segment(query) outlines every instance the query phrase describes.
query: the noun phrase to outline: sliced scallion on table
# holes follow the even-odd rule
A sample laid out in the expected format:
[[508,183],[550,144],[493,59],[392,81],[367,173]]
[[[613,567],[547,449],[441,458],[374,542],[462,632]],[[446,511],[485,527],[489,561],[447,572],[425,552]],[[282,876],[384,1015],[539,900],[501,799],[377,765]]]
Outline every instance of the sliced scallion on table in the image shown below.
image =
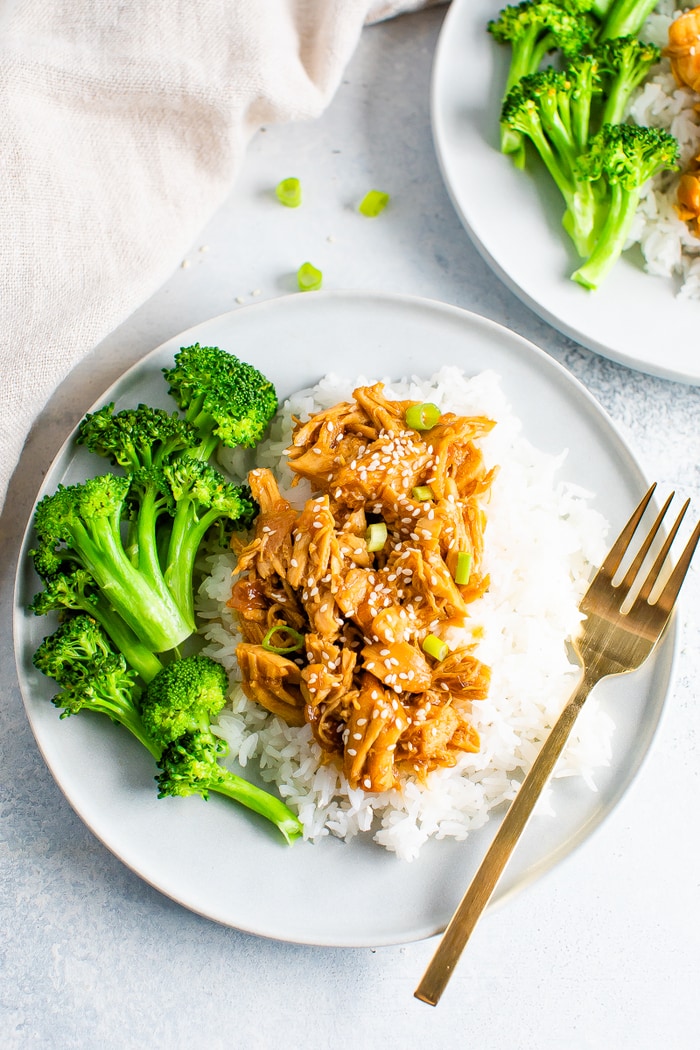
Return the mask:
[[367,217],[376,217],[385,209],[390,199],[389,194],[378,190],[370,190],[365,194],[358,207],[359,212]]
[[323,273],[310,262],[305,262],[299,268],[297,272],[297,281],[299,290],[303,292],[321,289]]
[[299,207],[302,201],[302,197],[301,184],[299,179],[295,177],[289,177],[280,181],[276,187],[275,191],[277,198],[284,206],[292,208]]

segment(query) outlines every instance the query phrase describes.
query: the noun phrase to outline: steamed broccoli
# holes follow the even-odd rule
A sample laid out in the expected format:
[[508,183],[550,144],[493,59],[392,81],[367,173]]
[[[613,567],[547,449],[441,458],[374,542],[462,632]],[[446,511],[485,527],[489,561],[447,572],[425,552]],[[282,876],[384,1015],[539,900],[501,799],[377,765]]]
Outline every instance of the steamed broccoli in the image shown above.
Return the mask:
[[619,257],[626,244],[639,201],[641,189],[648,180],[661,170],[676,168],[678,163],[678,144],[675,138],[664,130],[627,124],[605,125],[592,140],[588,151],[579,158],[578,167],[580,177],[601,188],[605,196],[605,220],[600,229],[595,247],[588,258],[573,274],[573,279],[588,289],[596,289]]
[[57,612],[62,621],[75,612],[81,612],[89,615],[99,623],[124,657],[128,665],[147,683],[162,669],[162,662],[137,636],[101,593],[90,573],[80,568],[63,572],[59,572],[45,579],[44,589],[35,596],[29,607],[37,616]]
[[206,800],[211,792],[227,796],[265,817],[276,825],[290,844],[302,834],[300,822],[284,803],[267,792],[237,776],[218,763],[227,754],[227,745],[212,732],[211,723],[225,705],[228,681],[224,669],[206,656],[198,654],[170,664],[149,684],[142,698],[142,719],[150,737],[162,750],[159,765],[161,772],[158,778],[159,797],[200,795]]
[[134,408],[116,411],[113,402],[92,413],[87,414],[78,426],[76,443],[85,445],[89,451],[108,459],[128,472],[160,466],[174,454],[192,449],[198,444],[198,431],[177,412],[169,413],[165,410],[141,404]]
[[[619,219],[621,185],[613,191],[607,163],[618,148],[625,157],[630,152],[629,167],[640,173],[648,169],[646,161],[640,166],[636,158],[642,143],[645,155],[658,157],[658,165],[653,170],[674,165],[677,145],[670,135],[621,124],[631,96],[660,57],[660,49],[632,38],[611,39],[570,60],[561,71],[551,67],[523,77],[507,94],[501,113],[502,127],[511,128],[532,143],[566,204],[562,222],[581,259],[594,261],[576,271],[575,279],[591,288],[599,282],[622,250],[611,250],[621,230],[629,232],[630,222]],[[638,204],[639,192],[624,197],[626,213]],[[609,260],[600,270],[595,260]]]
[[604,103],[598,124],[616,124],[624,121],[632,94],[644,81],[652,69],[661,59],[661,49],[653,43],[644,43],[632,35],[606,40],[596,47],[595,53],[600,69],[601,79],[604,85]]
[[[525,76],[538,71],[546,55],[555,49],[565,56],[574,56],[583,52],[592,39],[594,24],[587,14],[594,0],[523,0],[519,4],[505,6],[495,19],[488,22],[487,28],[496,41],[511,46],[510,59],[503,97]],[[511,125],[501,125],[501,147],[504,153],[513,153],[518,164],[523,164],[522,138]]]
[[[247,489],[228,482],[223,475],[205,461],[210,448],[209,435],[181,416],[145,406],[115,412],[112,404],[86,417],[80,425],[78,439],[91,451],[106,457],[129,472],[131,481],[126,506],[125,518],[128,522],[124,549],[138,569],[167,588],[170,596],[194,631],[194,573],[197,553],[209,529],[217,523],[244,527],[250,524],[255,510]],[[190,355],[190,360],[198,360],[201,355],[198,351]]]
[[114,722],[122,725],[132,733],[157,760],[162,749],[154,743],[144,727],[138,708],[139,689],[135,672],[128,667],[122,655],[115,650],[99,624],[88,615],[81,614],[61,624],[52,635],[45,638],[33,655],[33,661],[36,668],[59,684],[61,690],[53,697],[53,702],[61,711],[62,718],[87,710],[106,715]]
[[619,37],[634,36],[638,35],[647,20],[658,4],[658,0],[602,0],[596,0],[596,13],[603,24],[599,35],[602,40]]
[[[44,579],[80,568],[88,572],[105,599],[146,647],[156,653],[174,649],[192,633],[195,626],[174,600],[158,567],[155,555],[147,557],[148,566],[137,566],[124,548],[122,527],[132,482],[129,476],[106,474],[67,486],[60,485],[56,491],[43,497],[35,510],[34,525],[38,543],[33,552],[35,566]],[[148,533],[151,523],[144,520],[142,532]]]
[[506,96],[501,115],[502,124],[524,136],[532,143],[563,198],[565,205],[563,223],[581,257],[587,257],[593,245],[597,212],[595,189],[589,180],[578,175],[577,163],[584,142],[587,138],[591,103],[597,84],[595,65],[584,61],[576,67],[582,71],[578,79],[550,68],[524,77]]
[[64,622],[39,645],[32,658],[36,668],[61,686],[52,701],[61,711],[61,719],[85,711],[106,715],[115,723],[122,725],[145,747],[160,766],[159,797],[199,794],[206,798],[211,791],[230,797],[275,823],[290,844],[302,834],[298,818],[277,798],[217,764],[227,753],[227,745],[212,733],[211,722],[225,705],[228,680],[224,668],[204,655],[189,656],[166,665],[143,691],[135,673],[111,643],[103,628],[89,615],[79,614]]
[[255,506],[247,489],[230,483],[214,468],[199,460],[182,455],[162,468],[173,498],[174,509],[165,559],[164,578],[176,602],[194,624],[194,578],[196,557],[204,537],[212,526],[220,522],[233,522],[235,528],[249,527],[255,514]]
[[105,457],[117,470],[63,486],[39,501],[34,514],[36,541],[31,554],[44,587],[30,605],[35,614],[59,613],[59,628],[42,642],[34,655],[35,666],[62,687],[54,700],[63,716],[84,710],[100,711],[129,729],[161,764],[161,795],[219,792],[232,797],[272,820],[290,843],[302,832],[298,821],[282,802],[216,764],[226,749],[211,731],[211,721],[225,702],[227,677],[223,668],[203,656],[182,657],[178,649],[195,631],[194,580],[196,559],[206,534],[216,526],[221,540],[231,528],[250,525],[256,510],[247,487],[234,485],[208,462],[218,446],[255,445],[278,407],[274,387],[257,370],[216,348],[195,345],[181,350],[172,369],[163,369],[181,413],[143,405],[116,411],[113,402],[84,417],[76,440],[92,453]]
[[169,392],[184,413],[185,419],[197,428],[201,443],[199,458],[209,459],[220,444],[229,447],[252,447],[260,441],[278,406],[275,388],[256,368],[215,347],[205,347],[196,344],[181,349],[175,356],[174,366],[163,370],[165,378],[170,385]]

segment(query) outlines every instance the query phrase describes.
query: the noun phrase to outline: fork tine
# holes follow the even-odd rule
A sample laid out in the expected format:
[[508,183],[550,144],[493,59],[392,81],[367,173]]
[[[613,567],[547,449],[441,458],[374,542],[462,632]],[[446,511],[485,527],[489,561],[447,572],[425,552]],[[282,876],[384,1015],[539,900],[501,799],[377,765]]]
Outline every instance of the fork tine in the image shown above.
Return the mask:
[[[645,559],[652,545],[675,494],[672,491],[647,534],[623,579],[621,585],[626,591],[630,589],[637,577]],[[687,507],[687,503],[674,527],[673,536],[676,532]]]
[[655,604],[670,614],[688,569],[694,553],[700,539],[700,522],[698,522],[690,538],[661,593]]
[[598,575],[607,575],[611,578],[615,574],[644,513],[651,499],[656,487],[655,482],[645,495],[613,545],[599,570]]
[[[689,498],[684,504],[665,541],[639,592],[638,599],[647,602],[659,577],[673,542],[690,503]],[[670,498],[663,510],[667,510]]]

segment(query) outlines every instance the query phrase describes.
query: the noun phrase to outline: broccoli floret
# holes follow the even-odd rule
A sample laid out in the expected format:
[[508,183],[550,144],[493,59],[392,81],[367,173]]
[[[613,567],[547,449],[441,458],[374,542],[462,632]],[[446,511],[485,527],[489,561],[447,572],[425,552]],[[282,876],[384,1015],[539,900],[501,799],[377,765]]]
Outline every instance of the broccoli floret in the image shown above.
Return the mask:
[[619,37],[636,36],[640,33],[645,23],[658,4],[658,0],[607,0],[596,0],[596,13],[603,23],[599,35],[602,40]]
[[124,544],[128,556],[141,571],[156,579],[160,576],[161,551],[167,548],[170,520],[175,510],[171,492],[162,470],[163,465],[179,454],[197,453],[199,439],[196,429],[180,415],[141,404],[136,408],[115,412],[113,404],[108,404],[98,411],[87,415],[79,425],[77,440],[93,453],[106,457],[111,463],[123,468],[131,480],[125,508],[128,529]]
[[220,522],[231,522],[238,528],[249,527],[256,511],[248,489],[228,482],[220,472],[202,461],[183,456],[178,458],[163,468],[166,479],[170,487],[175,507],[165,561],[164,577],[176,603],[194,623],[194,587],[193,580],[197,554],[203,539],[212,526]]
[[[68,486],[61,486],[52,494],[43,497],[35,510],[34,525],[38,543],[33,553],[35,566],[44,576],[51,565],[63,572],[81,568],[88,572],[104,597],[145,646],[155,653],[173,650],[193,632],[194,624],[177,606],[158,567],[155,555],[148,555],[148,570],[137,567],[125,550],[122,538],[122,522],[125,517],[131,478],[108,473]],[[143,514],[142,533],[156,535]]]
[[595,189],[589,180],[580,176],[577,167],[581,136],[587,135],[588,115],[596,82],[594,66],[581,62],[578,67],[582,73],[577,79],[564,72],[548,69],[524,77],[507,95],[502,110],[502,124],[526,137],[532,143],[563,198],[565,205],[563,224],[573,241],[579,255],[584,259],[590,252],[594,239],[597,213]]
[[661,49],[653,43],[645,43],[633,36],[626,36],[607,40],[597,47],[595,52],[600,66],[601,76],[605,83],[604,96],[604,104],[599,124],[616,124],[624,121],[632,94],[644,81],[653,67],[661,58]]
[[[78,485],[64,486],[40,502],[35,514],[36,545],[33,554],[36,571],[53,593],[34,600],[34,612],[53,610],[57,604],[90,612],[97,616],[128,661],[148,682],[160,668],[155,654],[177,648],[194,630],[194,568],[198,549],[210,528],[217,523],[223,531],[250,523],[255,509],[245,489],[235,487],[205,463],[218,445],[255,444],[278,406],[274,386],[255,369],[219,349],[197,345],[185,348],[176,356],[174,368],[164,370],[183,415],[142,404],[116,412],[113,402],[86,416],[79,426],[77,441],[123,470],[125,475],[103,475]],[[90,575],[90,610],[85,607],[85,580],[81,580],[79,602],[71,591],[76,580],[62,590],[49,582],[57,577],[71,578],[78,568]]]
[[183,411],[188,422],[195,426],[202,442],[199,457],[206,460],[214,453],[220,444],[229,447],[252,447],[260,441],[278,406],[274,385],[251,365],[216,347],[205,347],[195,344],[181,349],[175,356],[174,366],[163,370],[166,379],[170,385],[169,392]]
[[600,229],[595,247],[585,262],[572,275],[573,279],[588,289],[596,289],[624,250],[639,202],[641,189],[647,181],[661,170],[674,169],[678,166],[679,147],[676,139],[664,130],[627,124],[605,125],[592,140],[588,151],[579,158],[578,167],[580,176],[601,187],[605,194],[605,221]]
[[[495,19],[488,22],[487,28],[496,41],[511,46],[510,62],[503,92],[503,98],[524,77],[538,71],[546,54],[556,49],[565,57],[581,54],[593,38],[594,23],[586,15],[594,0],[525,0],[521,3],[504,7]],[[501,147],[503,152],[514,154],[515,161],[521,166],[524,162],[522,137],[510,124],[501,126]]]
[[136,408],[116,411],[114,404],[110,403],[99,410],[86,416],[78,426],[76,442],[86,446],[89,451],[108,459],[128,472],[160,465],[176,453],[195,447],[198,443],[197,429],[176,412],[170,414],[165,410],[141,404]]
[[94,618],[101,626],[124,657],[128,665],[147,683],[162,669],[162,661],[139,640],[135,633],[124,621],[100,592],[91,574],[82,568],[67,572],[59,572],[44,581],[44,589],[37,594],[30,605],[31,611],[38,615],[45,615],[57,611],[63,621],[75,612],[82,612]]
[[227,744],[212,732],[211,723],[226,703],[227,677],[223,668],[208,657],[198,654],[170,664],[149,684],[142,698],[142,718],[150,737],[162,750],[159,766],[161,771],[158,779],[159,797],[199,795],[206,799],[211,791],[227,796],[265,817],[276,825],[290,844],[303,833],[298,819],[278,798],[237,776],[218,763],[227,752]]
[[128,668],[123,656],[113,648],[107,636],[95,619],[83,613],[59,625],[55,632],[44,639],[34,654],[33,661],[36,668],[59,684],[60,690],[53,698],[53,703],[61,710],[61,719],[85,710],[107,715],[113,722],[123,725],[143,744],[156,759],[160,756],[161,748],[153,742],[143,725],[138,708],[139,689],[134,671]]

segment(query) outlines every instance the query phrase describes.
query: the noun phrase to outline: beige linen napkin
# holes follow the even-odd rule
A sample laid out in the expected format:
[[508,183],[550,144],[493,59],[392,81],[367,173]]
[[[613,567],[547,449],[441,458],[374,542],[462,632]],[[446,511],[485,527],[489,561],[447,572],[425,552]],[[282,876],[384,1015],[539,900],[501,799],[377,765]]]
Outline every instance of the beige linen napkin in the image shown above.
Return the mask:
[[0,508],[31,423],[54,389],[79,359],[146,300],[172,272],[202,227],[229,194],[251,136],[262,124],[316,118],[330,101],[365,24],[426,5],[416,0],[150,0],[7,0],[0,13],[0,213],[2,225],[0,280]]

